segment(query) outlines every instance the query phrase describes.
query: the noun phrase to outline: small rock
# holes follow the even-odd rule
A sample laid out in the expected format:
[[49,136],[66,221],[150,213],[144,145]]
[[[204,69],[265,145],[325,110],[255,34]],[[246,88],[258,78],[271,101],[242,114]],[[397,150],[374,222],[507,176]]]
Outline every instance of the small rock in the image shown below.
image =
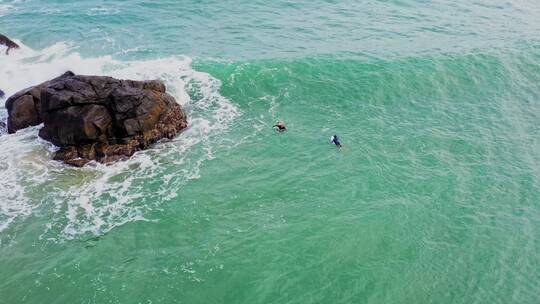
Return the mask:
[[0,34],[0,45],[4,45],[7,46],[6,53],[4,54],[9,55],[9,51],[12,49],[18,49],[19,47],[19,45],[11,40],[7,36]]

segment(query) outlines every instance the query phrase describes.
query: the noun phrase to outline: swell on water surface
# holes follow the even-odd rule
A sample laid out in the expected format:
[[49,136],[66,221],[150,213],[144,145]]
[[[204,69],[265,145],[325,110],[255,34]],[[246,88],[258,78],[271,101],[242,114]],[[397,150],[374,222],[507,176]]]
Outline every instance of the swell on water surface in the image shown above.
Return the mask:
[[[16,290],[7,298],[13,302],[26,296],[38,304],[58,291],[67,297],[98,302],[128,302],[135,297],[168,304],[183,298],[202,303],[223,301],[223,294],[216,290],[243,290],[242,295],[233,294],[230,302],[304,303],[314,299],[320,302],[398,302],[472,303],[536,303],[538,275],[530,271],[538,265],[540,202],[540,49],[533,44],[525,48],[480,50],[466,53],[419,54],[392,59],[345,54],[284,59],[236,61],[194,60],[182,56],[144,61],[120,61],[110,57],[80,57],[69,43],[58,43],[40,52],[24,48],[0,66],[0,86],[9,94],[72,69],[77,73],[102,74],[135,79],[160,78],[187,111],[191,127],[173,141],[166,141],[112,166],[95,165],[80,169],[67,167],[50,159],[54,147],[37,137],[37,127],[0,137],[0,239],[6,250],[4,290]],[[285,135],[270,131],[277,118],[284,119],[289,130]],[[344,148],[339,151],[327,143],[334,132],[340,135]],[[19,269],[18,265],[29,264],[38,259],[42,274],[35,275],[35,268]],[[60,289],[73,283],[91,288]],[[22,277],[31,282],[18,289]]]
[[[80,169],[67,167],[51,160],[53,146],[37,137],[38,126],[10,135],[2,135],[0,153],[0,231],[8,231],[30,215],[48,218],[42,237],[55,240],[102,234],[130,221],[156,220],[148,213],[163,208],[163,203],[173,201],[186,181],[200,176],[199,171],[203,162],[213,158],[217,147],[236,148],[239,140],[223,134],[242,112],[243,118],[237,127],[250,133],[246,146],[256,150],[262,147],[252,145],[258,140],[275,141],[267,135],[268,123],[283,118],[302,136],[286,146],[289,153],[325,158],[313,142],[328,138],[335,129],[345,138],[347,146],[362,151],[334,165],[344,180],[354,176],[360,183],[373,183],[352,169],[363,164],[376,176],[390,177],[378,181],[372,191],[365,192],[363,199],[378,199],[378,195],[390,195],[387,191],[373,191],[383,185],[415,180],[422,185],[424,176],[433,174],[431,162],[438,162],[441,176],[460,169],[467,174],[468,164],[481,164],[484,171],[493,168],[492,178],[518,166],[531,176],[533,189],[540,186],[540,175],[535,166],[539,160],[536,154],[538,109],[539,57],[536,48],[510,53],[497,51],[410,57],[391,60],[324,56],[289,60],[261,60],[237,62],[200,61],[193,65],[188,57],[172,57],[143,61],[121,61],[108,57],[82,58],[70,43],[57,43],[41,51],[31,50],[23,45],[22,50],[2,59],[0,86],[8,96],[21,89],[57,76],[68,70],[83,74],[101,74],[130,79],[163,79],[168,90],[187,111],[190,128],[174,140],[161,143],[148,150],[136,154],[132,159],[109,166],[95,165]],[[302,180],[301,170],[290,170],[283,173],[283,180]],[[309,167],[311,174],[325,176],[324,164]],[[417,168],[415,172],[400,171],[400,159]],[[270,154],[259,166],[275,166],[275,159]],[[451,154],[454,149],[481,153],[470,160],[468,153]],[[485,155],[502,155],[504,162],[497,162]],[[6,111],[1,109],[0,118],[6,120]]]
[[[71,168],[51,160],[55,147],[37,137],[39,126],[25,129],[11,135],[1,135],[0,150],[0,232],[4,232],[2,238],[9,234],[10,227],[31,215],[50,217],[41,237],[53,240],[69,239],[84,235],[99,235],[128,222],[146,220],[146,213],[177,196],[180,187],[188,181],[199,176],[199,168],[204,161],[212,158],[213,148],[220,140],[219,135],[227,129],[240,112],[232,102],[220,95],[220,82],[209,75],[192,69],[190,58],[181,56],[143,61],[117,61],[108,56],[95,58],[82,58],[70,43],[57,43],[43,50],[35,51],[21,44],[21,50],[12,53],[8,56],[0,55],[0,88],[9,96],[22,89],[55,77],[69,70],[79,74],[112,76],[117,78],[141,80],[160,79],[165,82],[167,89],[183,107],[188,116],[189,128],[173,140],[160,142],[150,149],[135,154],[131,159],[108,166],[94,164],[81,169]],[[7,115],[4,105],[5,100],[0,100],[0,120],[5,122]]]
[[[7,56],[0,45],[0,88],[8,95],[71,70],[83,74],[97,74],[133,79],[161,79],[187,113],[190,127],[173,140],[165,140],[121,163],[73,168],[51,160],[56,147],[37,137],[39,126],[0,136],[0,303],[16,303],[380,303],[540,303],[540,203],[540,0],[497,0],[247,1],[192,1],[0,0],[0,31],[23,47]],[[271,128],[277,120],[285,121],[288,131],[280,134]],[[328,143],[334,133],[341,137],[342,150]],[[0,99],[0,121],[6,121],[5,99]]]

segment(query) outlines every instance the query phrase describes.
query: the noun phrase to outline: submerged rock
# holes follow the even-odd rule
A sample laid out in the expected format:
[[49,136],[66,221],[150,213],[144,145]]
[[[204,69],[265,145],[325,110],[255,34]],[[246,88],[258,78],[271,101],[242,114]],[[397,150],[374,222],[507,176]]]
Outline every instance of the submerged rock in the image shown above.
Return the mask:
[[[186,116],[173,97],[166,93],[165,85],[159,81],[143,81],[121,80],[109,77],[97,76],[84,76],[67,73],[55,79],[10,97],[15,98],[10,105],[8,124],[9,132],[14,132],[15,121],[19,126],[43,123],[44,127],[39,132],[39,136],[61,148],[53,158],[75,166],[82,166],[92,160],[105,163],[127,158],[137,151],[145,148],[163,138],[172,138],[187,126]],[[16,120],[21,117],[29,120]]]
[[0,34],[0,45],[4,45],[7,47],[5,55],[9,55],[9,51],[12,49],[16,49],[19,48],[19,45],[7,37],[7,36]]

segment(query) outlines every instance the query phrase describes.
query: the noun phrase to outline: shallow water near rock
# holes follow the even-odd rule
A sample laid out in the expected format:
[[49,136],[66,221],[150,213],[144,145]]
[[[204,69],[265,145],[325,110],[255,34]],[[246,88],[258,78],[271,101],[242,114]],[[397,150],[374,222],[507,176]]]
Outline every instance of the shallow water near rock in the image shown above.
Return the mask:
[[[56,147],[36,136],[41,125],[0,137],[0,303],[538,303],[540,248],[540,17],[540,4],[534,1],[272,1],[235,1],[228,4],[216,1],[56,1],[30,0],[26,1],[0,1],[0,31],[22,46],[7,56],[0,50],[0,88],[8,95],[71,70],[78,74],[104,75],[139,80],[160,78],[187,113],[189,128],[174,140],[161,142],[125,161],[109,166],[94,164],[74,169],[51,160]],[[271,129],[277,120],[285,120],[289,132],[279,133]],[[339,150],[328,143],[333,134],[338,134],[344,147]],[[0,99],[0,120],[6,120],[5,99]]]

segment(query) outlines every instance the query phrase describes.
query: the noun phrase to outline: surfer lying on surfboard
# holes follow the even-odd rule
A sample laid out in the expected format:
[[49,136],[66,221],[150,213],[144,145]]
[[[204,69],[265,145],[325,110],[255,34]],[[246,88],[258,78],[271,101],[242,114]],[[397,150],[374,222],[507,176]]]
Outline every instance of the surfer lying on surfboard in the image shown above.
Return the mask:
[[283,132],[287,131],[287,130],[283,121],[278,121],[273,127],[273,128],[277,127],[277,129],[279,132]]
[[337,135],[333,135],[331,138],[331,142],[330,143],[335,145],[340,148],[342,147],[342,146]]

